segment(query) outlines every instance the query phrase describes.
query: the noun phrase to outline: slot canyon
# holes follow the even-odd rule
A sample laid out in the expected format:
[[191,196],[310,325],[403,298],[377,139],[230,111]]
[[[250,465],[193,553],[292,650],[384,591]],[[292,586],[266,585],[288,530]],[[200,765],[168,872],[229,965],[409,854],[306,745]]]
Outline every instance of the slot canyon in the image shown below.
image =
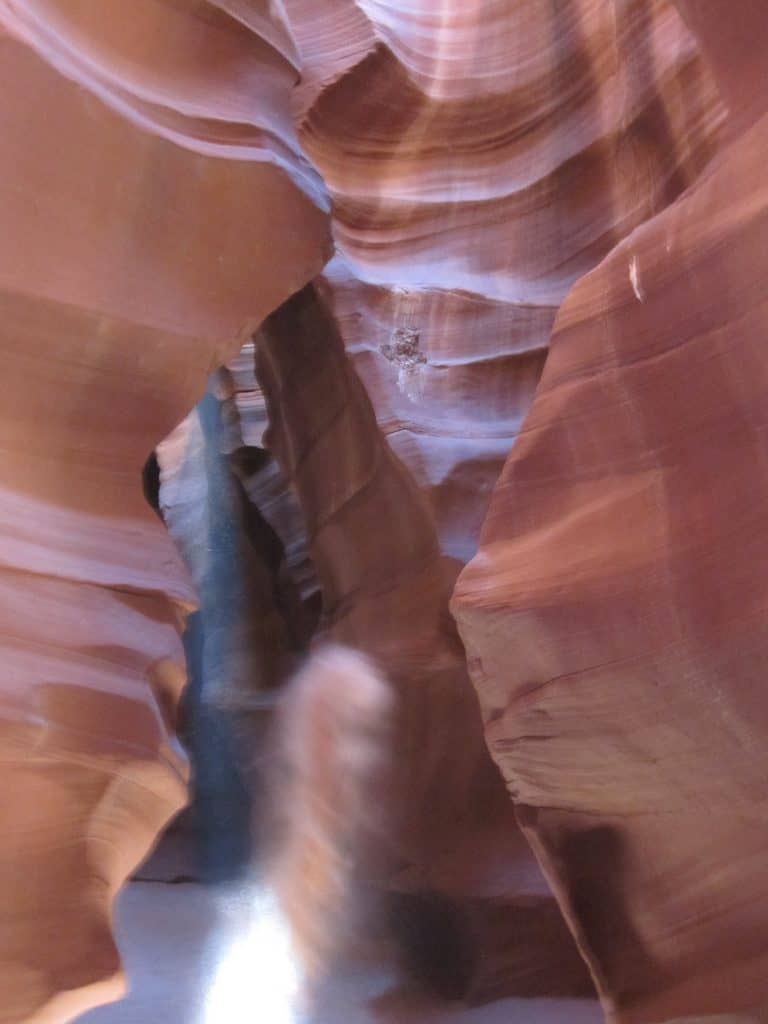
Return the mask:
[[0,1024],[768,1024],[768,706],[760,688],[768,657],[768,374],[768,188],[767,0],[112,0],[0,0],[0,755]]

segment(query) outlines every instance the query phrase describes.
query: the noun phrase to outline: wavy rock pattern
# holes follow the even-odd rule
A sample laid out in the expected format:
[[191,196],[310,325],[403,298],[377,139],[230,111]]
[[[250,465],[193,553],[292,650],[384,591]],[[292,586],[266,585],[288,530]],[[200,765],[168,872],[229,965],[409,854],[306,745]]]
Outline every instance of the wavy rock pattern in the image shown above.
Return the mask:
[[[295,489],[306,519],[309,548],[323,589],[325,627],[333,639],[363,649],[385,668],[398,694],[394,734],[394,771],[384,792],[386,834],[377,836],[365,865],[368,879],[405,891],[438,890],[454,901],[472,934],[479,961],[467,972],[465,996],[479,1001],[509,992],[582,992],[590,986],[542,879],[513,820],[510,805],[483,744],[476,699],[467,681],[464,654],[446,608],[452,580],[445,572],[428,503],[414,480],[382,436],[369,398],[346,352],[332,314],[314,287],[307,287],[269,317],[259,338],[259,375],[268,404],[270,427],[266,439]],[[526,949],[515,945],[516,936],[543,907]],[[516,951],[507,958],[490,955],[502,948]],[[500,928],[500,906],[509,911]]]
[[[118,991],[121,978],[108,922],[113,892],[184,797],[185,760],[174,739],[174,708],[184,677],[178,631],[195,598],[170,541],[140,495],[144,459],[196,401],[211,370],[231,357],[268,313],[297,292],[267,324],[261,350],[274,447],[299,495],[332,633],[378,658],[402,695],[392,848],[380,851],[405,888],[435,887],[497,906],[545,894],[489,764],[448,599],[459,571],[473,555],[494,482],[515,438],[476,556],[460,580],[455,605],[484,712],[487,740],[519,805],[521,819],[614,1019],[633,1022],[757,1001],[764,989],[759,664],[762,652],[761,365],[764,112],[761,60],[768,16],[759,0],[743,0],[734,19],[712,0],[680,0],[717,80],[670,0],[483,0],[286,0],[286,20],[268,0],[110,0],[0,0],[0,214],[0,341],[4,356],[0,594],[4,629],[0,742],[4,763],[0,1020],[52,1023]],[[291,91],[300,65],[305,77],[292,102],[302,145],[329,185],[337,255],[322,278],[300,291],[328,257],[326,192],[302,155],[291,121]],[[473,994],[514,990],[503,969]]]
[[[319,20],[316,5],[305,0],[289,0],[287,11],[299,43],[305,80],[299,99],[301,141],[323,174],[334,202],[333,229],[338,253],[319,284],[391,448],[426,500],[429,525],[444,566],[430,608],[444,607],[446,588],[474,552],[490,492],[530,403],[546,357],[547,341],[557,308],[574,281],[593,268],[621,237],[666,205],[695,178],[711,155],[722,112],[718,94],[675,8],[669,2],[565,0],[549,7],[538,3],[429,3],[335,0],[332,16]],[[307,444],[304,424],[295,425],[293,444]]]
[[263,3],[200,3],[43,0],[0,2],[0,221],[0,344],[2,348],[0,574],[2,649],[0,720],[2,849],[0,853],[0,1019],[8,1024],[58,1022],[121,990],[120,965],[110,932],[110,905],[116,889],[185,798],[186,761],[174,737],[174,707],[185,678],[179,632],[195,597],[170,539],[141,494],[141,468],[148,454],[202,394],[209,369],[233,353],[265,315],[320,268],[327,253],[327,220],[322,188],[298,150],[287,104],[297,69],[287,33]]
[[[259,338],[259,376],[266,396],[270,422],[267,444],[277,455],[300,500],[306,518],[309,546],[323,588],[325,623],[337,640],[363,646],[401,686],[403,726],[395,731],[402,747],[404,781],[411,794],[405,813],[416,817],[407,833],[415,845],[427,843],[430,857],[445,839],[446,826],[479,806],[484,786],[473,786],[478,749],[471,741],[471,724],[476,717],[476,702],[469,688],[455,685],[464,656],[444,608],[446,583],[428,505],[415,482],[388,446],[377,425],[370,400],[347,355],[333,317],[315,289],[308,286],[268,319]],[[455,751],[450,765],[442,764],[443,779],[429,764],[425,746],[425,715],[431,715],[433,735],[442,743],[462,723],[469,723],[464,749]],[[426,806],[431,810],[428,830],[419,822]],[[398,856],[408,862],[410,856],[401,850]],[[402,837],[396,828],[393,843]]]
[[478,554],[459,579],[453,604],[484,710],[487,740],[597,982],[610,1020],[643,1024],[695,1014],[741,1011],[768,999],[768,893],[762,859],[768,837],[764,759],[766,723],[762,668],[768,651],[766,628],[768,535],[762,510],[766,488],[766,273],[768,101],[760,82],[768,33],[768,12],[763,4],[745,2],[735,20],[724,6],[705,0],[686,0],[680,5],[710,58],[729,113],[723,149],[687,194],[616,247],[594,272],[578,282],[559,311],[548,360],[533,404],[494,494]]
[[[332,197],[336,257],[309,293],[272,319],[262,350],[277,453],[299,492],[333,635],[376,656],[400,686],[403,702],[400,856],[419,883],[472,890],[487,858],[507,859],[506,877],[487,866],[494,899],[507,899],[539,884],[490,777],[461,649],[446,606],[457,574],[473,554],[494,483],[529,407],[543,367],[556,310],[575,281],[592,270],[621,239],[671,202],[697,178],[711,157],[723,113],[717,90],[673,4],[669,2],[566,0],[553,4],[335,0],[326,16],[311,0],[287,0],[288,18],[298,40],[304,78],[296,103],[301,142],[323,175]],[[338,335],[337,351],[320,354],[321,337]]]

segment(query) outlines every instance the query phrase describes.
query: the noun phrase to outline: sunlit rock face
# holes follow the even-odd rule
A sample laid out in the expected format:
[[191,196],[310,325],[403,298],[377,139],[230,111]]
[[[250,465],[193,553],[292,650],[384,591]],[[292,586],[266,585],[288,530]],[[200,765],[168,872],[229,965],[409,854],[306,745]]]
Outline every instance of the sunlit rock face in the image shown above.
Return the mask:
[[325,273],[326,294],[346,346],[390,444],[427,498],[447,570],[454,573],[472,556],[490,492],[530,402],[543,365],[555,313],[573,283],[592,269],[631,229],[662,209],[694,180],[711,154],[722,112],[716,88],[672,2],[564,0],[554,3],[337,1],[321,18],[315,3],[289,0],[286,8],[300,48],[304,81],[297,98],[301,142],[324,176],[334,202],[333,229],[338,254]]
[[186,762],[174,735],[175,704],[185,678],[179,631],[195,597],[171,540],[142,496],[141,471],[148,454],[200,397],[209,370],[233,353],[265,315],[320,268],[327,254],[325,199],[317,178],[299,153],[287,105],[297,62],[285,28],[264,3],[82,2],[0,2],[0,222],[0,344],[2,348],[0,574],[2,653],[0,719],[2,847],[0,851],[0,1019],[14,1024],[62,1020],[121,989],[119,959],[111,938],[109,909],[116,888],[149,847],[161,826],[185,799]]
[[[674,5],[660,2],[387,3],[343,0],[327,5],[291,0],[285,5],[301,54],[303,80],[295,101],[300,141],[321,172],[331,193],[336,254],[321,279],[269,320],[259,355],[273,425],[268,439],[300,496],[332,634],[376,656],[403,698],[392,843],[404,886],[447,889],[476,906],[518,908],[533,892],[545,899],[546,887],[520,840],[503,789],[494,785],[463,653],[447,604],[458,572],[473,555],[492,489],[535,393],[557,309],[574,282],[591,271],[621,239],[670,203],[699,176],[714,152],[723,110],[716,87]],[[493,979],[477,984],[486,993],[518,985],[514,955]],[[554,984],[551,969],[541,985]]]
[[766,710],[763,669],[768,647],[765,420],[768,365],[765,358],[768,102],[761,80],[768,34],[766,5],[745,2],[733,20],[723,4],[694,0],[680,4],[711,63],[728,110],[722,149],[691,190],[617,246],[593,273],[578,282],[560,309],[537,395],[494,493],[479,553],[459,579],[453,604],[483,707],[488,743],[518,805],[521,822],[545,867],[600,989],[610,1020],[638,1024],[752,1007],[768,998],[765,776]]
[[[399,695],[389,830],[370,869],[404,891],[437,890],[455,900],[480,954],[465,995],[583,991],[585,977],[484,745],[487,740],[519,808],[519,817],[613,1018],[638,1023],[755,1002],[764,993],[761,793],[762,429],[763,100],[760,85],[766,14],[759,0],[744,0],[737,19],[707,0],[653,0],[449,0],[189,0],[0,0],[0,224],[3,371],[0,541],[2,794],[0,1020],[54,1024],[121,987],[108,917],[114,891],[185,796],[186,762],[175,738],[175,706],[185,677],[179,633],[196,596],[173,545],[140,493],[143,462],[201,396],[210,371],[230,359],[273,309],[259,341],[260,374],[270,412],[269,442],[295,492],[324,603],[323,630],[375,657]],[[267,520],[268,494],[287,509],[284,485],[242,472],[243,485]],[[293,572],[307,563],[298,517],[281,536]],[[330,250],[326,191],[301,150],[317,164],[331,194],[336,258],[318,278]],[[486,735],[448,599],[466,562],[454,603],[483,712]],[[481,536],[491,492],[514,441]]]
[[[446,603],[457,574],[473,553],[493,486],[527,411],[543,366],[556,310],[573,282],[593,268],[622,237],[669,203],[696,178],[711,155],[723,113],[714,83],[674,5],[666,2],[456,3],[391,3],[339,0],[321,15],[315,3],[290,0],[285,7],[301,53],[303,80],[296,102],[300,141],[323,175],[334,201],[333,228],[337,254],[317,285],[412,498],[386,518],[389,533],[420,536],[394,558],[425,578],[418,595],[391,581],[393,561],[358,545],[356,559],[371,591],[387,592],[395,610],[387,615],[400,654],[412,643],[431,653],[410,666],[408,688],[425,694],[433,685],[461,704],[468,684],[460,658],[451,683],[436,682],[458,647]],[[358,587],[343,602],[336,597],[342,565],[335,556],[323,581],[338,628],[360,615],[365,592]],[[292,416],[291,379],[281,379],[280,424],[295,450],[312,444],[313,423]],[[463,713],[442,737],[445,751],[475,744],[474,726]],[[466,806],[446,777],[452,769],[436,757],[433,782],[455,809]],[[378,615],[356,630],[357,642],[382,647],[382,624]],[[350,495],[364,483],[358,468],[345,462],[337,471]],[[311,501],[332,501],[319,482]],[[412,726],[417,737],[427,724]]]

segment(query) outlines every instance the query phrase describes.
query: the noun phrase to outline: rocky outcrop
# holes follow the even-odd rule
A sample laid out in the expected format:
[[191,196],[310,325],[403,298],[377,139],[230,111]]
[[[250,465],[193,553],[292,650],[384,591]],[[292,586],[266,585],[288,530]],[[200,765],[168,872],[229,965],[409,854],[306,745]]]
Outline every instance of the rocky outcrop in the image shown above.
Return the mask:
[[550,879],[595,979],[610,1020],[643,1024],[703,1013],[735,1012],[768,999],[765,937],[768,930],[768,896],[762,863],[768,832],[764,795],[765,702],[762,673],[768,642],[765,632],[767,533],[761,508],[765,489],[766,271],[768,104],[760,80],[768,31],[768,12],[759,2],[740,5],[737,18],[709,0],[686,0],[680,5],[709,57],[729,112],[723,149],[685,196],[619,244],[595,271],[578,282],[559,311],[547,363],[536,396],[492,499],[479,553],[459,579],[453,604],[483,709],[488,744],[517,803],[520,820]]
[[297,63],[284,27],[257,4],[207,3],[189,7],[158,0],[72,4],[64,0],[0,2],[0,125],[3,141],[0,157],[0,305],[2,312],[0,595],[2,630],[0,745],[2,760],[0,879],[0,1019],[14,1024],[59,1021],[121,990],[120,966],[109,928],[113,893],[185,798],[186,762],[175,736],[175,704],[185,679],[179,630],[195,596],[169,537],[142,495],[141,474],[147,455],[198,399],[210,369],[233,354],[267,313],[320,269],[327,252],[325,200],[318,180],[298,151],[287,107]]

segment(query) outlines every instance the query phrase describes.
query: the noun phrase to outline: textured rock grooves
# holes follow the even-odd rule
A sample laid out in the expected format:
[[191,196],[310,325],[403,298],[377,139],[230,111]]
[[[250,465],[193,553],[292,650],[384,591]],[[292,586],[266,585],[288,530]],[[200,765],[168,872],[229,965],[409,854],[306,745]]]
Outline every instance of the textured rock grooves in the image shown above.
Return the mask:
[[321,268],[328,251],[322,188],[297,149],[288,107],[296,63],[284,28],[253,4],[196,4],[193,11],[162,0],[86,3],[19,0],[0,3],[0,222],[0,346],[2,350],[0,576],[1,619],[0,730],[2,848],[0,852],[0,1020],[21,1024],[58,1022],[121,990],[120,963],[109,933],[113,893],[185,798],[186,761],[174,736],[174,706],[185,677],[179,632],[195,597],[170,539],[141,494],[141,468],[149,452],[199,398],[209,370],[233,353],[265,315]]
[[[488,770],[463,657],[446,605],[458,572],[474,554],[491,491],[537,388],[556,311],[573,283],[590,272],[623,237],[669,204],[697,178],[712,155],[723,112],[716,88],[673,4],[656,2],[454,3],[337,0],[321,19],[317,3],[288,0],[287,12],[301,52],[304,80],[296,100],[301,143],[320,169],[332,196],[336,256],[315,285],[270,319],[260,351],[273,425],[271,443],[300,495],[332,633],[377,656],[402,693],[401,769],[393,856],[403,864],[403,885],[451,889],[472,914],[502,909],[510,926],[503,938],[486,928],[479,943],[481,961],[502,964],[492,980],[475,978],[476,997],[521,989],[512,936],[534,893],[547,919],[544,888]],[[550,931],[534,948],[542,965],[560,940]],[[553,992],[555,970],[544,970],[529,987]]]
[[[476,999],[489,999],[509,989],[532,992],[556,985],[564,994],[585,990],[585,975],[571,955],[571,945],[560,920],[549,912],[547,896],[513,821],[510,806],[485,750],[475,697],[466,681],[464,654],[446,607],[453,580],[445,572],[427,499],[380,433],[370,400],[348,357],[331,313],[314,287],[307,287],[268,319],[258,339],[258,365],[271,425],[266,439],[294,486],[305,515],[310,552],[324,591],[324,626],[334,639],[363,649],[384,667],[398,694],[393,777],[383,796],[387,835],[379,836],[365,867],[370,880],[407,891],[440,890],[453,900],[483,953],[512,947],[523,915],[543,906],[535,938],[506,962],[488,955],[467,976],[467,994]],[[500,925],[499,905],[507,906],[509,917]]]
[[[279,457],[299,496],[306,519],[310,550],[323,587],[325,618],[336,640],[361,645],[388,670],[402,694],[402,725],[396,732],[403,749],[398,760],[411,795],[407,805],[396,809],[413,817],[408,828],[394,830],[394,843],[426,844],[431,858],[458,824],[469,827],[465,814],[480,811],[489,785],[480,731],[471,729],[478,712],[472,689],[462,684],[463,653],[447,610],[448,588],[427,500],[379,432],[369,398],[346,355],[333,319],[313,288],[307,288],[269,318],[259,339],[259,375],[266,394],[271,424],[266,443]],[[441,745],[460,730],[465,739],[445,758]],[[425,862],[429,856],[395,849],[395,860]],[[428,828],[423,821],[425,807],[430,807]],[[431,758],[424,746],[433,743]]]
[[[473,996],[548,989],[560,969],[575,989],[582,982],[483,741],[482,731],[612,1019],[629,1024],[752,1004],[767,996],[763,721],[760,668],[765,652],[765,369],[758,342],[765,327],[766,115],[762,80],[768,18],[763,0],[739,0],[737,18],[714,0],[679,0],[654,0],[198,0],[0,0],[0,342],[3,359],[0,540],[2,813],[0,959],[0,1021],[53,1024],[120,989],[120,968],[109,931],[114,891],[185,796],[185,759],[175,739],[174,710],[184,676],[179,635],[194,592],[167,535],[140,492],[145,457],[201,397],[209,371],[231,359],[264,318],[260,358],[274,449],[299,498],[330,632],[376,657],[401,695],[398,768],[391,791],[392,834],[376,865],[403,889],[436,888],[466,900],[486,976],[472,978]],[[283,522],[286,560],[306,599],[313,585],[282,480],[240,460],[241,480],[266,518]],[[330,251],[326,192],[301,151],[315,161],[331,195],[336,256],[318,278]],[[458,577],[453,604],[484,716],[481,723],[448,600]],[[528,913],[535,957],[504,929],[523,926]],[[174,471],[194,470],[195,450],[182,448]]]
[[680,5],[710,58],[729,112],[722,150],[686,195],[615,248],[596,270],[575,286],[560,309],[542,382],[492,499],[479,553],[459,579],[453,604],[483,707],[489,745],[519,806],[521,821],[542,861],[596,978],[610,1019],[634,1024],[755,1007],[768,998],[768,885],[763,863],[768,833],[764,763],[768,528],[762,511],[766,495],[766,267],[768,119],[763,81],[768,14],[765,4],[746,2],[732,19],[726,7],[707,0],[686,0]]

